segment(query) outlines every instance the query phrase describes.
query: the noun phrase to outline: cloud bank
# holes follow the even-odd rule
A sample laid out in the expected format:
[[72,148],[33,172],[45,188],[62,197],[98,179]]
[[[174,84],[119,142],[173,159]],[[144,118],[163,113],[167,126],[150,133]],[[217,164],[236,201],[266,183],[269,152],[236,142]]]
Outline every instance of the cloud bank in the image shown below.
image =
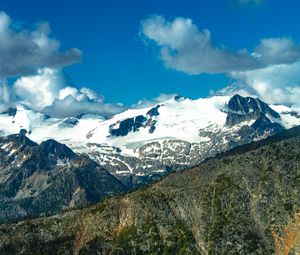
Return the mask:
[[256,96],[268,103],[273,104],[282,104],[291,106],[297,110],[300,110],[300,71],[300,61],[292,64],[286,64],[271,66],[261,69],[253,71],[239,72],[234,72],[229,75],[235,80],[231,85],[217,92],[217,94],[224,94],[231,95],[235,93],[238,93],[242,95],[249,95]]
[[13,21],[5,12],[1,11],[0,16],[0,77],[4,78],[33,73],[39,68],[42,67],[59,68],[73,64],[81,60],[81,52],[79,49],[73,48],[66,51],[60,51],[60,42],[50,37],[51,30],[48,23],[44,22],[36,25],[34,29],[16,28]]
[[51,105],[55,99],[59,97],[60,92],[67,85],[66,80],[62,72],[58,70],[46,68],[42,68],[44,69],[39,69],[35,75],[27,76],[17,79],[13,86],[12,90],[18,99],[18,101],[31,107],[36,110],[40,111],[47,106]]
[[214,45],[210,31],[206,29],[200,31],[191,19],[178,17],[171,21],[167,21],[164,17],[155,15],[141,22],[141,29],[140,34],[146,42],[154,42],[160,50],[160,56],[166,67],[187,73],[193,75],[204,73],[208,73],[212,74],[254,70],[264,68],[270,65],[274,65],[290,63],[297,61],[300,57],[300,45],[294,42],[289,38],[272,38],[262,39],[255,48],[253,53],[249,53],[246,49],[235,51],[222,47],[218,47]]
[[105,117],[121,112],[128,109],[121,104],[112,104],[106,103],[103,96],[86,87],[80,88],[75,87],[71,81],[66,76],[63,71],[57,69],[43,68],[38,70],[36,74],[28,76],[20,77],[12,86],[8,86],[5,82],[0,83],[0,111],[2,112],[6,110],[10,107],[14,107],[18,104],[23,104],[33,110],[38,111],[53,117],[60,118],[73,117],[78,115],[91,113],[95,114],[99,114]]

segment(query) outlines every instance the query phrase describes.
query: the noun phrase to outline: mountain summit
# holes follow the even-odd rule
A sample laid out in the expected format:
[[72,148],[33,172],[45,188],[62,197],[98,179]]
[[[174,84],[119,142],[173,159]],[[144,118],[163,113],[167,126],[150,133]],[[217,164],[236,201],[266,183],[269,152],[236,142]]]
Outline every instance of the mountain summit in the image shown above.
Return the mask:
[[195,100],[181,96],[177,96],[150,107],[139,109],[132,108],[108,118],[95,114],[83,114],[69,118],[58,119],[53,118],[20,105],[13,111],[7,111],[0,114],[1,134],[6,135],[17,133],[21,130],[33,141],[39,143],[48,140],[42,147],[47,145],[49,153],[54,149],[61,152],[63,156],[71,156],[69,151],[65,147],[58,148],[53,141],[48,139],[53,139],[68,146],[76,153],[85,153],[129,187],[137,187],[161,176],[173,169],[180,169],[196,165],[207,157],[211,157],[221,152],[242,144],[262,139],[286,129],[300,124],[300,115],[289,107],[278,105],[269,105],[257,98],[235,95],[231,96],[216,96],[208,98],[202,98]]

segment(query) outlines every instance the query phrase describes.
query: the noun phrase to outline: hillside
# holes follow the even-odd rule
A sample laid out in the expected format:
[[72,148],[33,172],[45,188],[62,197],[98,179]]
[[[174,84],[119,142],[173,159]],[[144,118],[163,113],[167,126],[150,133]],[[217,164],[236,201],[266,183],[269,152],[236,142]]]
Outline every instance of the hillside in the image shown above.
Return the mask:
[[0,254],[171,254],[297,254],[300,250],[300,132],[298,127],[290,131],[285,131],[274,138],[263,144],[246,148],[241,153],[237,151],[209,160],[195,168],[171,174],[159,182],[151,186],[126,195],[107,199],[103,202],[85,209],[68,212],[51,217],[25,221],[14,224],[5,224],[0,226]]

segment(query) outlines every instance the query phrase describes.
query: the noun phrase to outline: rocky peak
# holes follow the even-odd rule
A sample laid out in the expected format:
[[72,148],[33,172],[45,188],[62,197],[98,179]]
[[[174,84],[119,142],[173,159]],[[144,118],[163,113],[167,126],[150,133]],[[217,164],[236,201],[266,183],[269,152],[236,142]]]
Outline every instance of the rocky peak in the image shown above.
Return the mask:
[[77,125],[79,123],[78,119],[74,117],[71,117],[66,119],[65,118],[64,123],[72,125]]
[[6,137],[1,137],[0,139],[0,143],[3,144],[11,144],[13,148],[24,147],[28,147],[26,146],[32,147],[37,146],[37,143],[34,142],[29,139],[25,134],[21,133],[17,134],[10,135]]
[[68,147],[64,144],[62,144],[58,142],[53,139],[48,139],[40,144],[39,147],[39,148],[41,152],[44,156],[53,156],[59,159],[72,159],[77,157],[77,155]]
[[228,103],[228,106],[229,110],[234,111],[232,112],[237,112],[245,114],[249,113],[250,108],[249,105],[250,104],[253,102],[251,97],[248,100],[244,97],[241,96],[237,94],[233,96]]
[[125,119],[121,121],[119,121],[111,125],[109,131],[111,136],[125,136],[129,134],[127,133],[139,131],[140,128],[145,128],[149,127],[148,131],[150,134],[154,132],[156,128],[155,126],[156,122],[157,121],[152,119],[153,116],[157,116],[159,115],[158,108],[160,107],[158,104],[157,106],[151,109],[146,113],[147,117],[143,115],[139,115],[134,117]]
[[284,129],[281,125],[277,123],[272,123],[262,112],[251,126],[254,129],[257,134],[258,135],[263,137],[265,134],[270,135],[272,135],[280,132],[284,130]]
[[270,108],[266,103],[257,98],[247,97],[243,97],[237,94],[236,93],[229,101],[227,106],[229,110],[227,114],[226,125],[229,126],[233,126],[241,123],[247,121],[260,119],[265,121],[259,123],[269,124],[270,120],[267,117],[271,117],[279,120],[280,116],[279,113]]
[[159,111],[158,110],[160,107],[160,105],[156,105],[156,106],[150,109],[147,113],[147,115],[149,115],[151,117],[155,116],[159,116]]
[[228,109],[236,113],[243,114],[248,114],[252,112],[261,112],[266,115],[267,114],[275,118],[280,118],[280,116],[277,112],[272,109],[265,103],[259,99],[257,98],[247,97],[243,97],[237,94],[236,94],[229,100],[228,105]]

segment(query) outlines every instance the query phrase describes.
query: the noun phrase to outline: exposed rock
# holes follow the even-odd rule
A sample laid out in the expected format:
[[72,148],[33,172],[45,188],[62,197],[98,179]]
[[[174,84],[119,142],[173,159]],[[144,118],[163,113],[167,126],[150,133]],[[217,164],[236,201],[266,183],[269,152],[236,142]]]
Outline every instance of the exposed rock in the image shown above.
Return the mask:
[[276,123],[272,123],[264,114],[260,114],[253,124],[251,126],[256,132],[257,136],[262,136],[265,134],[272,135],[280,132],[284,130],[284,129],[280,124]]
[[149,115],[151,117],[155,116],[159,116],[159,111],[158,110],[160,107],[160,105],[158,105],[150,109],[147,113],[147,115]]
[[234,112],[240,113],[243,114],[248,114],[248,113],[257,111],[261,112],[266,115],[267,114],[275,118],[280,118],[280,115],[275,111],[268,106],[268,105],[257,98],[256,99],[251,97],[243,97],[237,94],[232,97],[228,103],[228,109]]
[[60,124],[60,127],[69,126],[71,127],[77,125],[79,123],[78,119],[74,117],[69,117],[71,118],[67,118],[63,121],[64,122]]
[[9,220],[13,220],[29,216],[33,216],[57,213],[63,209],[70,207],[75,207],[86,205],[92,202],[96,202],[108,196],[126,191],[127,189],[122,183],[93,161],[85,156],[75,154],[72,150],[65,145],[59,143],[52,139],[43,142],[39,145],[31,141],[23,134],[0,137],[0,222]]
[[125,136],[130,132],[134,132],[139,130],[139,128],[143,127],[145,122],[147,121],[147,118],[142,115],[139,115],[134,118],[130,118],[123,120],[111,125],[110,128],[110,134],[113,136]]

